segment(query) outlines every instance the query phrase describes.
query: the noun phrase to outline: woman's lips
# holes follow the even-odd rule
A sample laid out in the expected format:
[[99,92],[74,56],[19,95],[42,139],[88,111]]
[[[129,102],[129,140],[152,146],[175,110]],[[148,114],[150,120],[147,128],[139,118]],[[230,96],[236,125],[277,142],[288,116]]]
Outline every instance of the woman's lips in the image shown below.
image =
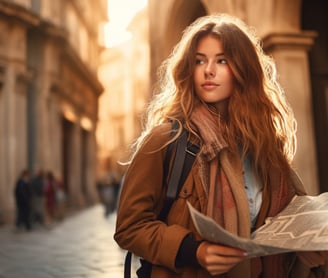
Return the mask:
[[206,82],[201,85],[205,90],[212,90],[219,86],[219,84],[212,82]]

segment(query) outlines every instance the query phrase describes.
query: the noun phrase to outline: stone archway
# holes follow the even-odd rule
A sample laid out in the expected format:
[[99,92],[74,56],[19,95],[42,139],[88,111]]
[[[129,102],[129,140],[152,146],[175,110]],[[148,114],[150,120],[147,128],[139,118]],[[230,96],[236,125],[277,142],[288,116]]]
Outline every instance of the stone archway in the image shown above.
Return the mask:
[[[184,0],[178,1],[172,0],[164,1],[150,0],[149,3],[150,16],[149,20],[150,32],[151,65],[151,84],[154,84],[156,80],[156,72],[161,63],[167,58],[175,44],[180,40],[183,30],[198,17],[206,15],[207,12],[200,0]],[[158,11],[162,11],[159,14]]]
[[199,17],[206,15],[207,13],[204,6],[200,2],[199,0],[185,0],[179,2],[171,7],[169,14],[170,19],[166,27],[165,34],[165,38],[167,38],[165,46],[166,50],[166,56],[170,53],[175,44],[178,43],[181,38],[184,29]]
[[266,53],[273,57],[276,63],[279,76],[279,81],[285,90],[286,96],[292,107],[297,121],[297,151],[293,162],[293,166],[299,174],[308,193],[314,195],[318,193],[319,189],[319,185],[317,171],[317,165],[316,148],[313,113],[311,101],[311,78],[309,70],[309,64],[308,53],[313,45],[316,35],[313,31],[302,30],[301,24],[301,0],[293,0],[289,1],[279,0],[273,0],[269,1],[262,1],[262,8],[264,17],[253,11],[248,0],[246,10],[248,24],[254,26],[258,31],[263,40],[263,46]]

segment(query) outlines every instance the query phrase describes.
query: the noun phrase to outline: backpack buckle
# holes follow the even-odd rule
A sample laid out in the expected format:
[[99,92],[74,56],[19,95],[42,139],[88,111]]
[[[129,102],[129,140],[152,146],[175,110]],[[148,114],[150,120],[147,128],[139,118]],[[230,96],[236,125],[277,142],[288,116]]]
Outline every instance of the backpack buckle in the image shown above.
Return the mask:
[[187,146],[185,149],[185,150],[187,153],[195,157],[197,154],[198,153],[192,150],[189,150]]

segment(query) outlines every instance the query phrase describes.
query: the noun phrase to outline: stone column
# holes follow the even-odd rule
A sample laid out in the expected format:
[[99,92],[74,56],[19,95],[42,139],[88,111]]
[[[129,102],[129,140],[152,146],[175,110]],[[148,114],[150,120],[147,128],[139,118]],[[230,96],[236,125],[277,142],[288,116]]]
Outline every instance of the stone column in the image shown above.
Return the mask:
[[288,100],[292,107],[298,124],[297,133],[297,152],[294,161],[294,165],[302,180],[306,189],[310,195],[317,194],[319,190],[315,144],[313,119],[311,89],[308,56],[308,49],[312,46],[316,33],[308,31],[307,32],[283,33],[272,33],[266,36],[263,41],[265,51],[273,57],[277,65],[277,69],[279,76],[279,80],[285,91]]
[[14,204],[14,198],[13,194],[14,186],[18,173],[15,168],[15,139],[12,126],[13,121],[12,119],[15,114],[14,99],[14,82],[13,69],[9,64],[1,64],[0,103],[0,153],[1,157],[0,166],[0,222],[5,222],[12,221],[14,218],[15,209]]
[[81,128],[78,123],[74,123],[72,130],[72,136],[70,140],[70,145],[68,159],[69,157],[69,162],[68,185],[69,195],[71,199],[71,204],[76,207],[83,207],[84,202],[81,190],[81,162],[80,164],[81,158]]
[[[87,195],[86,197],[89,199],[85,200],[90,204],[96,202],[98,199],[96,184],[97,159],[95,154],[97,153],[96,140],[94,133],[95,134],[93,130],[91,130],[87,133],[86,142],[86,154],[87,158],[86,163],[86,168],[81,170],[86,172],[86,176],[85,174],[86,182],[85,180],[86,185]],[[92,126],[95,126],[95,122],[94,125]]]

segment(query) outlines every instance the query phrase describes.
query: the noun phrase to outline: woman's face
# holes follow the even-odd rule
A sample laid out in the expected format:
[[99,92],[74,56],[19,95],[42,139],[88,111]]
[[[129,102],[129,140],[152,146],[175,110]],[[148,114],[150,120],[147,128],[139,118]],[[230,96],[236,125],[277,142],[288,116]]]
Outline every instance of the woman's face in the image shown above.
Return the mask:
[[194,85],[197,95],[202,101],[215,106],[218,112],[225,114],[228,106],[228,102],[233,90],[233,76],[229,66],[225,58],[221,41],[213,36],[209,35],[201,38],[197,46],[194,73]]

